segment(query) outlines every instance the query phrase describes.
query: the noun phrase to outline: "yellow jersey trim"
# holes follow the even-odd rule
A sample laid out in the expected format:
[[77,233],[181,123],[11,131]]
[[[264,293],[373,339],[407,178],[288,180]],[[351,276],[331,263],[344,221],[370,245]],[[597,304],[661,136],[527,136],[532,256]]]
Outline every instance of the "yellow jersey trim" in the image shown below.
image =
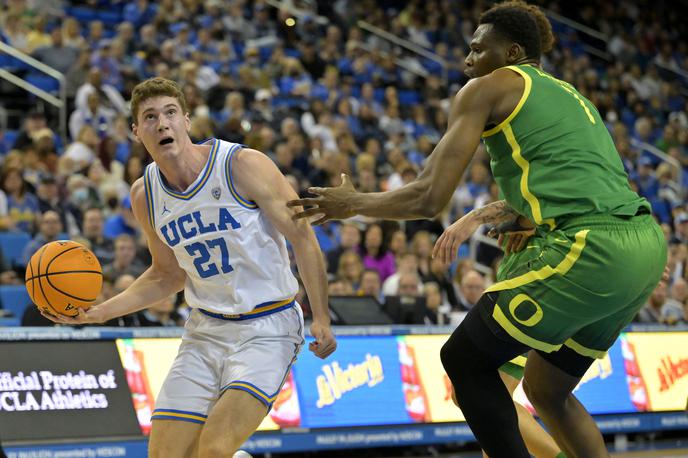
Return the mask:
[[554,220],[550,218],[543,220],[540,205],[538,200],[528,187],[528,182],[530,170],[530,163],[522,156],[520,145],[516,139],[510,123],[503,128],[505,137],[512,150],[512,157],[514,161],[518,165],[522,172],[520,182],[520,190],[523,197],[529,204],[534,221],[538,225],[547,224],[552,231],[556,226]]
[[484,291],[489,292],[507,290],[516,288],[538,280],[544,280],[555,274],[565,275],[572,267],[578,259],[586,243],[586,237],[590,230],[585,229],[580,231],[575,234],[575,241],[564,258],[557,266],[553,268],[547,265],[537,270],[528,272],[514,278],[495,283]]
[[528,359],[524,356],[518,356],[508,362],[521,367],[525,367],[527,360]]
[[483,132],[482,136],[483,138],[491,136],[499,132],[507,125],[511,122],[520,111],[528,97],[531,91],[532,85],[532,79],[526,72],[516,66],[506,66],[508,67],[503,67],[511,70],[521,75],[525,81],[525,85],[522,96],[514,109],[508,117],[496,126],[488,130]]
[[160,412],[154,412],[151,417],[153,418],[160,417],[170,417],[183,418],[195,420],[205,422],[206,418],[197,415],[174,412],[162,411]]
[[563,344],[576,352],[584,356],[597,359],[603,359],[608,352],[588,348],[571,339],[566,340]]
[[230,389],[234,387],[240,387],[249,391],[253,394],[270,403],[274,402],[274,401],[279,393],[279,391],[269,398],[265,393],[251,385],[246,383],[240,382],[233,382],[228,385],[226,389]]
[[498,305],[495,305],[494,310],[492,315],[495,320],[509,335],[518,341],[534,349],[540,350],[548,353],[559,350],[561,348],[561,344],[557,345],[550,344],[536,339],[529,336],[524,333],[511,323],[501,310]]

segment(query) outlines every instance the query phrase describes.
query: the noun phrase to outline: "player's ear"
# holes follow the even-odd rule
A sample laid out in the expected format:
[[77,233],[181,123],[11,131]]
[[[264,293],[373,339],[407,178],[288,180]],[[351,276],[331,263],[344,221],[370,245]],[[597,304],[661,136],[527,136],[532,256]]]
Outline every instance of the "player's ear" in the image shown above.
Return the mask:
[[186,112],[185,115],[185,124],[187,132],[190,131],[190,117],[188,112]]
[[131,127],[133,135],[134,135],[136,139],[140,142],[140,139],[138,135],[138,127],[136,123],[132,123]]
[[512,43],[507,49],[507,62],[510,63],[517,61],[524,57],[525,57],[525,52],[522,46],[517,43]]

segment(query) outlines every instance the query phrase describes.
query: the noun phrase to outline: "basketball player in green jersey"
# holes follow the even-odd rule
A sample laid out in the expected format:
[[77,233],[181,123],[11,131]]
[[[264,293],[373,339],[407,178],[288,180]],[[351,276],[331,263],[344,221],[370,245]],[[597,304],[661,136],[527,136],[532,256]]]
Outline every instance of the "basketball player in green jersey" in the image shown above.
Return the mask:
[[471,42],[466,73],[473,79],[456,94],[450,109],[448,128],[416,180],[392,192],[358,194],[346,175],[338,188],[312,188],[315,198],[299,199],[289,204],[311,206],[296,217],[319,216],[314,223],[360,215],[392,219],[432,218],[446,206],[483,137],[491,159],[491,171],[505,199],[476,211],[464,221],[463,230],[444,238],[438,250],[447,258],[453,257],[455,247],[481,224],[530,224],[536,229],[526,248],[505,259],[496,284],[492,285],[441,349],[442,363],[456,391],[457,401],[482,448],[492,458],[529,456],[519,432],[514,405],[497,372],[500,365],[529,350],[524,379],[525,392],[566,456],[591,458],[609,456],[594,420],[571,393],[595,358],[602,357],[659,282],[666,260],[666,246],[662,232],[652,217],[649,203],[631,190],[615,147],[596,108],[569,84],[554,78],[540,68],[540,52],[550,49],[553,39],[550,26],[542,12],[519,1],[496,5],[482,15]]

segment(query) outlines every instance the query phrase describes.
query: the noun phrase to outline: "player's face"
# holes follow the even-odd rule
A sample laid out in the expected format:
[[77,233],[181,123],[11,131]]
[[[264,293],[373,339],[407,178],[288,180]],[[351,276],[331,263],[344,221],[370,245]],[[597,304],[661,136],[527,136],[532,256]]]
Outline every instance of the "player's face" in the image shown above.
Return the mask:
[[507,59],[507,49],[499,38],[493,33],[491,24],[481,24],[476,30],[470,44],[470,52],[465,60],[466,69],[465,74],[470,78],[480,77],[488,74],[495,70],[508,64]]
[[142,142],[148,151],[154,154],[174,154],[180,151],[189,140],[188,133],[190,125],[188,114],[183,112],[177,99],[169,96],[160,96],[147,99],[142,102],[139,108],[137,123],[132,126],[134,135]]

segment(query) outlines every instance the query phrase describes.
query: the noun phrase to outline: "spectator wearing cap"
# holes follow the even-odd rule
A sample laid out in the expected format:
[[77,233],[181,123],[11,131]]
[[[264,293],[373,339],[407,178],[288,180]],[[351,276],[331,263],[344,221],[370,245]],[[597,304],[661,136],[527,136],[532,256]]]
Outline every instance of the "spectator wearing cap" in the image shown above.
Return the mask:
[[80,232],[81,211],[67,199],[60,199],[58,184],[54,176],[47,173],[40,175],[36,192],[38,200],[40,213],[44,214],[50,210],[59,214],[63,230],[71,237],[77,236]]
[[41,247],[45,244],[54,241],[58,239],[62,232],[62,225],[60,216],[56,211],[49,210],[40,216],[39,228],[38,232],[34,237],[25,247],[22,253],[22,263],[25,267],[27,265],[32,255]]
[[62,29],[56,26],[50,33],[51,44],[46,46],[37,47],[32,56],[61,73],[66,73],[76,62],[79,56],[79,50],[70,46],[65,46],[62,40]]
[[123,234],[126,234],[132,236],[136,235],[138,231],[138,225],[135,221],[131,207],[130,197],[128,196],[123,199],[116,213],[108,218],[105,223],[103,234],[106,237],[114,239]]
[[92,207],[84,211],[82,225],[83,229],[81,234],[91,243],[91,249],[102,265],[110,264],[114,258],[114,245],[112,239],[105,237],[103,233],[104,225],[104,217],[102,209],[98,207]]

